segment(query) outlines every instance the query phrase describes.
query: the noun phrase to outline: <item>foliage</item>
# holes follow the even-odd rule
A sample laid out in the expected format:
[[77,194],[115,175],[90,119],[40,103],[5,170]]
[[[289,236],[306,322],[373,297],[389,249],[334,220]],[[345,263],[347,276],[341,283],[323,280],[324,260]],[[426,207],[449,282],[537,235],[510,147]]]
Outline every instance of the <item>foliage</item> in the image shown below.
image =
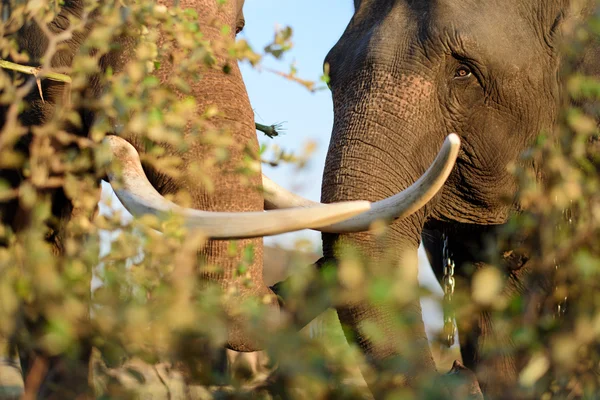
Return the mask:
[[[0,335],[8,351],[40,349],[47,355],[63,354],[75,360],[88,343],[95,347],[94,388],[99,398],[135,397],[148,388],[148,364],[172,366],[180,375],[155,373],[166,387],[162,374],[182,381],[197,398],[214,395],[309,398],[365,398],[364,382],[357,375],[358,367],[368,379],[385,385],[395,378],[391,367],[389,376],[376,377],[355,346],[346,347],[336,331],[314,339],[298,333],[298,326],[270,315],[261,298],[240,302],[235,291],[226,291],[202,277],[205,272],[219,272],[219,265],[211,265],[198,258],[195,250],[206,241],[201,234],[185,231],[176,217],[166,220],[143,218],[124,225],[118,212],[108,216],[93,216],[98,202],[99,181],[113,165],[101,140],[107,133],[141,137],[147,150],[143,161],[167,176],[179,177],[183,161],[165,153],[165,145],[185,152],[193,141],[203,141],[209,148],[206,160],[196,168],[197,178],[209,192],[212,187],[208,172],[212,165],[228,161],[226,146],[232,139],[231,132],[214,128],[210,121],[221,112],[211,106],[199,113],[190,89],[210,67],[228,73],[232,62],[243,61],[259,66],[261,58],[244,40],[228,40],[229,26],[218,27],[223,34],[221,43],[206,41],[195,11],[133,0],[99,2],[86,0],[83,17],[59,35],[43,29],[50,43],[35,76],[0,69],[1,103],[9,109],[0,136],[0,168],[20,171],[22,179],[17,186],[6,178],[0,181],[0,199],[4,202],[17,199],[28,226],[16,234],[8,223],[0,227]],[[544,303],[541,314],[530,313],[527,297],[504,294],[505,274],[493,268],[476,272],[473,290],[458,307],[458,318],[468,319],[477,310],[488,310],[496,322],[508,331],[519,352],[528,355],[517,388],[506,388],[517,395],[533,397],[597,393],[600,322],[598,289],[600,218],[598,121],[600,84],[595,78],[565,71],[566,93],[580,105],[564,107],[557,132],[545,132],[513,169],[522,189],[519,194],[524,209],[505,227],[503,245],[514,245],[517,236],[527,238],[518,244],[531,255],[529,281],[534,286],[548,281],[554,293]],[[399,311],[419,292],[406,284],[405,278],[348,249],[338,268],[324,268],[318,273],[304,264],[287,289],[294,301],[287,306],[307,314],[330,304],[360,298],[398,310],[398,324],[408,330],[412,321]],[[275,374],[254,392],[248,391],[260,384],[224,374],[218,366],[229,319],[225,309],[248,316],[248,332],[261,339],[267,353],[277,366]],[[24,66],[32,61],[18,49],[13,33],[28,22],[42,27],[59,12],[62,1],[11,1],[10,15],[4,5],[0,55]],[[28,132],[18,117],[30,92],[57,72],[71,77],[69,98],[59,103],[50,122]],[[69,69],[52,70],[50,60],[66,40],[84,30],[92,15],[96,21]],[[52,212],[53,192],[60,187],[78,212],[69,222],[58,255],[51,240],[60,226]],[[124,42],[134,57],[119,71],[101,72],[99,60]],[[576,50],[600,36],[600,16],[580,28],[566,48]],[[418,394],[405,391],[390,393],[393,398],[441,398],[445,393],[436,383],[424,382]],[[278,57],[291,47],[291,28],[279,31],[264,53]],[[87,137],[73,134],[83,123],[80,109],[93,110],[96,118]],[[98,79],[107,90],[97,97],[88,96],[89,81]],[[283,75],[315,90],[316,84],[298,78],[294,67]],[[567,296],[567,314],[556,319],[553,311]],[[280,151],[272,163],[303,160]],[[243,282],[248,272],[243,260],[236,273]],[[476,294],[495,286],[497,298]],[[20,150],[27,134],[30,139],[28,156]],[[159,79],[161,68],[168,64],[173,73]],[[570,210],[573,223],[565,224],[565,208]],[[34,329],[26,329],[23,320],[35,321]],[[247,248],[245,259],[253,258],[253,249]],[[90,295],[92,276],[98,283]],[[110,248],[100,246],[109,236]],[[256,170],[247,164],[238,170]],[[162,235],[152,228],[161,226]]]
[[[212,368],[223,345],[227,323],[223,305],[248,315],[261,330],[266,326],[260,299],[239,303],[233,293],[222,293],[219,287],[201,278],[206,271],[218,271],[219,266],[204,264],[195,251],[206,241],[202,235],[186,232],[177,219],[161,221],[149,217],[123,226],[119,212],[107,217],[93,215],[99,199],[99,181],[110,168],[116,168],[101,140],[106,134],[115,133],[125,137],[141,137],[146,149],[144,162],[167,176],[181,176],[181,159],[165,154],[165,145],[184,152],[192,141],[203,141],[209,150],[195,177],[210,191],[212,187],[208,172],[210,166],[228,161],[226,146],[232,139],[230,131],[214,128],[210,121],[222,112],[210,106],[198,114],[196,100],[191,94],[191,86],[202,79],[205,70],[218,68],[229,74],[231,62],[246,61],[256,65],[261,59],[244,40],[230,41],[228,26],[216,27],[223,33],[219,41],[207,42],[195,11],[174,6],[169,8],[152,2],[85,2],[81,19],[72,19],[67,30],[56,35],[45,25],[59,13],[64,2],[12,2],[5,5],[0,53],[15,62],[0,69],[1,101],[8,109],[0,137],[1,167],[8,171],[17,170],[22,178],[15,183],[3,174],[1,197],[5,203],[16,198],[27,227],[16,233],[9,222],[0,229],[0,298],[0,335],[5,355],[16,345],[22,353],[36,349],[50,356],[65,354],[74,360],[91,343],[100,355],[95,369],[98,394],[121,393],[125,389],[114,382],[112,370],[132,358],[182,364],[178,369],[206,384],[220,382],[219,372]],[[68,76],[68,99],[59,100],[50,122],[29,131],[18,117],[26,108],[27,96],[38,87],[42,97],[48,89],[47,80]],[[38,25],[50,43],[39,61],[20,51],[14,36],[22,26]],[[52,211],[55,189],[61,189],[77,211],[64,229],[66,233],[58,248],[63,250],[59,256],[50,238],[62,227]],[[86,30],[90,30],[69,68],[52,69],[49,61],[68,41]],[[129,59],[120,71],[100,70],[101,58],[123,48],[136,56]],[[84,126],[82,109],[94,111],[95,119],[86,137],[74,134]],[[89,95],[90,80],[98,80],[106,90],[96,97]],[[109,231],[110,248],[100,248]],[[161,70],[168,64],[171,74],[161,78]],[[247,273],[241,264],[238,273],[242,281]],[[33,321],[34,329],[25,329],[24,320]],[[99,283],[89,295],[92,277]],[[29,153],[23,151],[23,142],[30,140]],[[34,66],[17,68],[21,73],[14,73],[14,64]],[[237,170],[255,170],[242,164]],[[162,235],[151,229],[161,225]]]
[[539,398],[595,398],[600,390],[598,375],[600,315],[598,289],[600,266],[600,130],[599,78],[576,70],[583,50],[600,39],[600,15],[597,11],[592,18],[581,25],[572,27],[573,33],[562,49],[566,55],[561,74],[565,87],[563,102],[555,132],[542,132],[535,143],[513,167],[520,189],[518,196],[522,208],[503,229],[500,247],[491,246],[493,255],[509,250],[529,256],[524,273],[524,286],[533,290],[522,295],[507,292],[511,275],[481,270],[476,273],[474,291],[486,292],[483,297],[463,306],[462,317],[477,310],[488,310],[494,322],[504,329],[516,346],[515,352],[525,360],[519,375],[519,387],[507,389],[510,397]]

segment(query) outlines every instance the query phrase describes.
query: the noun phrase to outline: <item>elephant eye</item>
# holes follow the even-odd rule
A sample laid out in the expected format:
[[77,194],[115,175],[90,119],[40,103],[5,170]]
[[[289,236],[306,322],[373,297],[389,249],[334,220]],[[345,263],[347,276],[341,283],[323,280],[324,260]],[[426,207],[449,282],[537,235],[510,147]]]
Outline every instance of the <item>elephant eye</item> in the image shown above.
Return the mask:
[[246,20],[242,19],[238,21],[236,25],[236,29],[235,33],[236,35],[243,31],[243,30],[245,26],[245,21]]
[[455,71],[454,79],[455,78],[460,79],[469,78],[472,74],[471,69],[467,66],[463,64],[458,67]]

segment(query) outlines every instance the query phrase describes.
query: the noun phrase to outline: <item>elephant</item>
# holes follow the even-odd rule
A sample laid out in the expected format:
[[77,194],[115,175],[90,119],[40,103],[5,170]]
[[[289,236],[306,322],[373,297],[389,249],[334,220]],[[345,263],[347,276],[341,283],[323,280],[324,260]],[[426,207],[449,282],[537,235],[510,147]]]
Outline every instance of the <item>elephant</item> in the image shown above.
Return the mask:
[[[423,242],[438,278],[442,276],[442,234],[448,239],[447,248],[453,255],[458,274],[467,277],[466,263],[480,268],[489,263],[482,250],[486,237],[492,237],[520,207],[516,200],[517,182],[506,166],[521,163],[519,155],[531,145],[540,132],[553,132],[562,102],[562,80],[559,72],[564,55],[561,45],[575,25],[593,12],[594,2],[561,0],[524,2],[498,1],[354,0],[354,16],[325,59],[333,101],[334,123],[323,175],[321,202],[326,203],[354,200],[378,201],[407,186],[426,169],[437,147],[448,133],[456,133],[463,142],[456,164],[443,188],[436,197],[409,217],[391,223],[384,239],[370,232],[324,232],[322,236],[324,256],[319,265],[339,259],[338,243],[351,243],[369,257],[392,266],[388,273],[398,274],[410,286],[417,287],[417,247]],[[363,298],[336,305],[338,316],[347,330],[348,339],[358,344],[374,368],[381,373],[392,366],[406,378],[391,385],[419,386],[420,378],[436,373],[422,321],[421,308],[416,297],[402,309],[403,316],[417,323],[410,331],[399,329],[394,310],[371,303]],[[461,330],[460,345],[465,366],[475,372],[484,393],[493,398],[504,397],[506,389],[516,387],[520,363],[510,352],[485,357],[483,351],[486,342],[511,346],[510,339],[494,329],[486,312],[473,317],[475,323],[468,332]],[[522,277],[527,271],[527,256],[504,258],[503,267],[511,271],[507,290],[522,291]],[[580,72],[600,77],[600,44],[592,43],[575,63]],[[382,338],[375,340],[369,330],[362,329],[366,323],[379,327]],[[375,374],[369,386],[375,389],[383,382],[381,374]]]
[[[216,68],[205,70],[201,81],[191,84],[190,94],[195,98],[198,112],[202,112],[210,105],[216,106],[222,114],[211,119],[213,126],[233,128],[235,141],[228,149],[229,159],[226,165],[210,172],[212,180],[219,183],[210,194],[200,184],[167,176],[140,162],[139,153],[145,152],[145,142],[138,136],[122,137],[109,134],[104,141],[113,156],[113,162],[122,165],[122,174],[108,174],[107,178],[125,207],[136,216],[150,213],[160,217],[170,213],[181,214],[186,228],[202,230],[211,240],[198,252],[208,263],[220,265],[224,272],[220,274],[206,273],[203,277],[226,288],[237,288],[241,299],[251,296],[271,296],[269,305],[274,313],[280,312],[278,299],[263,282],[263,236],[308,228],[336,232],[368,230],[371,224],[378,219],[400,220],[408,218],[426,204],[439,190],[450,173],[458,153],[459,139],[452,135],[445,141],[441,151],[427,172],[411,186],[375,203],[364,200],[341,202],[334,204],[305,204],[304,200],[284,190],[259,173],[248,177],[250,185],[241,185],[235,169],[246,155],[259,153],[253,115],[237,63],[227,63],[227,74]],[[45,33],[60,34],[87,12],[82,0],[62,2],[59,13],[43,27],[34,21],[26,21],[8,35],[28,57],[28,66],[44,66],[36,76],[26,78],[21,88],[28,89],[24,109],[20,112],[12,103],[1,104],[0,125],[15,124],[14,115],[18,111],[18,121],[27,129],[21,140],[14,147],[26,160],[30,155],[32,130],[47,123],[68,97],[69,87],[62,82],[43,78],[49,70],[69,68],[94,24],[94,11],[90,14],[84,29],[65,39],[59,51],[44,65],[43,55],[50,45]],[[87,378],[91,345],[83,343],[75,365],[61,354],[51,355],[36,351],[23,356],[25,375],[38,356],[47,362],[48,372],[40,390],[40,397],[61,397],[51,389],[66,387],[75,392],[89,393]],[[178,2],[179,7],[196,10],[205,39],[217,43],[223,32],[221,26],[228,25],[230,39],[243,28],[243,0],[228,1],[223,4],[214,0],[188,0]],[[56,255],[62,252],[61,237],[68,233],[68,221],[75,211],[72,203],[61,187],[49,187],[44,191],[52,200],[52,221],[48,221],[49,229],[48,240],[55,245]],[[121,72],[132,52],[132,38],[119,34],[114,39],[118,46],[100,58],[101,71]],[[231,317],[225,346],[231,350],[246,352],[260,350],[260,344],[245,334],[243,318]],[[248,270],[252,285],[243,285],[236,281],[234,272],[242,257],[241,252],[233,257],[228,255],[231,239],[239,239],[239,249],[251,244],[254,248],[254,259]],[[17,235],[27,228],[28,219],[22,210],[18,198],[3,202],[0,208],[3,224],[12,228]],[[83,107],[79,110],[80,125],[63,121],[63,128],[78,137],[87,137],[95,121],[95,110]],[[181,157],[184,166],[191,166],[204,155],[208,148],[199,142],[182,154],[165,144],[165,152]],[[0,170],[0,176],[17,189],[23,181],[22,165]],[[163,196],[186,190],[191,198],[191,208],[180,207]],[[92,79],[81,94],[90,98],[98,97],[104,90],[98,79]],[[172,70],[167,62],[153,73],[162,82],[166,81]],[[45,326],[42,318],[25,322],[33,336]],[[217,53],[217,65],[224,66],[228,58]],[[159,1],[158,6],[170,6],[167,2]]]

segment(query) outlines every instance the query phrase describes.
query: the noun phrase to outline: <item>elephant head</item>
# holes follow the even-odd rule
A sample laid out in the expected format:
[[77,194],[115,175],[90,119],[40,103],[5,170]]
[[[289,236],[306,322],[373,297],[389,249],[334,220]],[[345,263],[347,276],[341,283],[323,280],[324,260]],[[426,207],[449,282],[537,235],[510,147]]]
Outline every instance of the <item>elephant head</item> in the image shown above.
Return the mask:
[[[380,219],[393,220],[406,218],[423,206],[434,196],[447,178],[454,164],[460,141],[454,134],[449,136],[436,159],[424,175],[411,186],[373,204],[364,200],[326,204],[313,203],[288,192],[264,176],[258,174],[250,178],[250,185],[242,186],[239,182],[239,176],[233,172],[245,155],[241,142],[257,155],[258,147],[250,103],[237,65],[231,65],[230,73],[224,74],[219,70],[206,71],[200,84],[192,87],[200,111],[212,104],[222,111],[224,118],[213,122],[234,129],[235,142],[229,149],[230,160],[227,166],[214,172],[212,179],[219,183],[214,193],[208,195],[203,188],[163,176],[149,169],[147,176],[140,162],[138,151],[143,151],[143,146],[137,137],[128,138],[129,142],[116,136],[108,136],[106,141],[114,157],[124,168],[120,177],[109,173],[109,180],[126,208],[135,215],[150,213],[160,216],[172,212],[183,216],[185,225],[192,229],[200,229],[211,239],[241,239],[240,248],[250,244],[256,249],[254,263],[249,269],[254,283],[250,288],[238,288],[242,295],[267,295],[269,291],[262,281],[262,242],[260,237],[309,228],[329,232],[351,232],[368,230],[372,222]],[[208,262],[220,265],[226,273],[208,278],[219,281],[226,287],[236,286],[236,281],[231,275],[240,261],[241,254],[236,257],[225,257],[229,246],[227,241],[214,240],[202,251]],[[222,33],[208,22],[215,18],[232,26],[243,17],[233,10],[241,10],[241,2],[231,2],[217,12],[205,12],[215,7],[211,1],[200,2],[204,10],[200,21],[206,21],[205,37],[216,40]],[[233,321],[227,347],[240,351],[258,350],[258,345],[245,336],[240,325]],[[162,195],[176,192],[185,188],[192,196],[191,208],[183,208],[165,199]],[[201,158],[206,151],[206,146],[198,143],[181,155],[185,166]],[[157,72],[164,79],[169,73],[168,67]],[[184,3],[180,5],[198,8],[198,3]],[[262,185],[264,193],[254,189]],[[273,307],[277,307],[273,296]]]
[[[324,258],[335,258],[337,241],[350,242],[372,259],[395,266],[389,271],[409,285],[417,286],[417,250],[424,232],[443,231],[461,245],[473,242],[471,238],[506,222],[510,213],[519,207],[514,200],[518,185],[508,169],[541,131],[551,132],[556,122],[560,100],[559,68],[561,60],[560,41],[564,31],[591,9],[588,2],[554,1],[514,2],[367,0],[354,0],[355,12],[342,36],[326,57],[334,106],[334,124],[323,177],[322,202],[327,203],[361,199],[375,201],[386,198],[406,187],[426,170],[446,135],[456,132],[462,143],[455,167],[440,193],[423,208],[390,226],[384,238],[370,233],[323,233]],[[403,317],[417,322],[411,330],[398,328],[398,317],[393,310],[373,304],[365,298],[337,307],[340,320],[376,367],[398,361],[399,369],[408,378],[402,381],[414,385],[418,376],[435,368],[423,326],[420,306],[415,295],[403,309]],[[502,359],[485,379],[489,383],[495,379],[502,382],[502,375],[516,378],[514,360]],[[598,49],[591,49],[581,67],[598,74]],[[382,336],[376,341],[365,327],[375,325]],[[474,357],[465,361],[468,368],[475,367]]]
[[[371,222],[382,217],[393,220],[406,218],[423,206],[439,189],[449,174],[457,154],[458,138],[451,135],[437,160],[425,175],[406,191],[399,190],[372,206],[368,201],[354,201],[333,205],[309,204],[282,189],[259,174],[248,177],[249,185],[241,185],[236,169],[248,153],[259,154],[252,109],[237,64],[229,62],[226,75],[220,68],[206,68],[200,81],[190,83],[189,95],[195,98],[198,112],[202,113],[209,106],[215,106],[221,114],[210,121],[216,127],[228,127],[233,133],[234,141],[228,148],[229,159],[226,164],[211,171],[211,180],[217,183],[213,192],[208,193],[203,186],[185,176],[179,180],[140,164],[138,153],[146,150],[143,139],[136,136],[127,137],[127,142],[116,136],[108,136],[106,141],[114,156],[121,164],[123,173],[118,176],[109,175],[109,179],[126,207],[135,215],[150,213],[161,215],[172,212],[183,215],[187,228],[201,228],[211,240],[198,252],[208,264],[220,265],[222,273],[205,272],[203,277],[228,289],[235,289],[242,299],[250,295],[264,298],[271,293],[262,280],[263,253],[261,236],[308,228],[312,228],[335,232],[343,232],[367,229]],[[217,44],[222,42],[223,26],[229,26],[230,39],[243,28],[242,0],[221,3],[214,0],[186,0],[178,2],[179,7],[196,10],[204,39]],[[35,90],[31,90],[27,98],[28,106],[20,116],[23,125],[29,128],[44,124],[52,119],[57,105],[64,101],[64,92],[71,89],[60,82],[44,80],[41,88],[44,98]],[[40,65],[49,42],[36,23],[26,23],[15,34],[20,50],[29,54],[31,65]],[[62,44],[60,53],[52,58],[51,68],[69,68],[94,21],[91,13],[90,25]],[[245,333],[243,320],[232,316],[226,343],[229,348],[240,351],[256,351],[260,346]],[[51,32],[59,33],[65,30],[71,21],[81,17],[84,9],[82,0],[74,0],[61,3],[60,13],[48,25]],[[241,239],[238,248],[253,245],[255,258],[247,271],[252,285],[243,284],[234,276],[243,254],[230,255],[228,239]],[[199,141],[194,143],[183,153],[165,145],[165,153],[178,155],[182,159],[184,170],[190,169],[208,153],[209,147]],[[132,52],[126,37],[119,50],[107,54],[101,58],[101,66],[119,75]],[[53,209],[58,220],[65,226],[72,207],[64,196],[57,196]],[[74,128],[76,135],[86,136],[94,123],[94,111],[82,110],[82,125]],[[3,222],[19,229],[18,213],[6,212],[19,207],[18,201],[3,205]],[[189,209],[178,206],[162,197],[186,190],[191,200]],[[154,73],[161,82],[166,82],[173,71],[168,59]],[[104,89],[97,80],[91,80],[84,94],[98,96]],[[1,171],[13,177],[15,188],[19,185],[23,175],[18,171]],[[216,49],[216,64],[222,67],[228,60],[220,49]],[[279,305],[273,295],[270,304],[277,313]],[[25,146],[21,149],[26,157],[30,149]],[[158,5],[171,6],[167,1],[159,1]],[[5,122],[7,113],[3,110],[1,122]],[[265,207],[282,209],[264,212]],[[256,189],[262,186],[266,189],[265,194]],[[55,375],[58,383],[62,377]]]

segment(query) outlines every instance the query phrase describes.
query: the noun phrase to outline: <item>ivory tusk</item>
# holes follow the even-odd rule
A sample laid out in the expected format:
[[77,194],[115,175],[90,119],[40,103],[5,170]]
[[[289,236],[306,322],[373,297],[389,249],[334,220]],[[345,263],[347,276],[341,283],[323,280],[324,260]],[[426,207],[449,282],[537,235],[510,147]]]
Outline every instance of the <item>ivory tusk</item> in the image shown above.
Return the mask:
[[110,134],[105,139],[111,150],[114,157],[123,164],[122,176],[116,176],[111,172],[108,177],[114,191],[127,210],[135,216],[149,214],[164,217],[172,213],[181,215],[187,228],[200,230],[209,237],[215,239],[231,239],[259,237],[273,235],[305,229],[314,229],[339,222],[370,209],[371,203],[366,201],[355,201],[332,204],[317,204],[307,208],[294,208],[264,212],[210,212],[181,207],[161,196],[148,180],[143,170],[138,152],[128,141]]
[[[443,186],[454,166],[460,146],[460,137],[453,133],[447,136],[438,155],[430,167],[416,182],[406,189],[395,195],[372,204],[372,209],[344,221],[317,228],[318,231],[332,233],[346,233],[366,231],[370,229],[371,224],[377,220],[383,220],[389,222],[405,218],[409,216],[429,202]],[[266,209],[284,209],[294,207],[308,207],[323,203],[314,202],[292,193],[282,188],[263,174],[263,185]]]

